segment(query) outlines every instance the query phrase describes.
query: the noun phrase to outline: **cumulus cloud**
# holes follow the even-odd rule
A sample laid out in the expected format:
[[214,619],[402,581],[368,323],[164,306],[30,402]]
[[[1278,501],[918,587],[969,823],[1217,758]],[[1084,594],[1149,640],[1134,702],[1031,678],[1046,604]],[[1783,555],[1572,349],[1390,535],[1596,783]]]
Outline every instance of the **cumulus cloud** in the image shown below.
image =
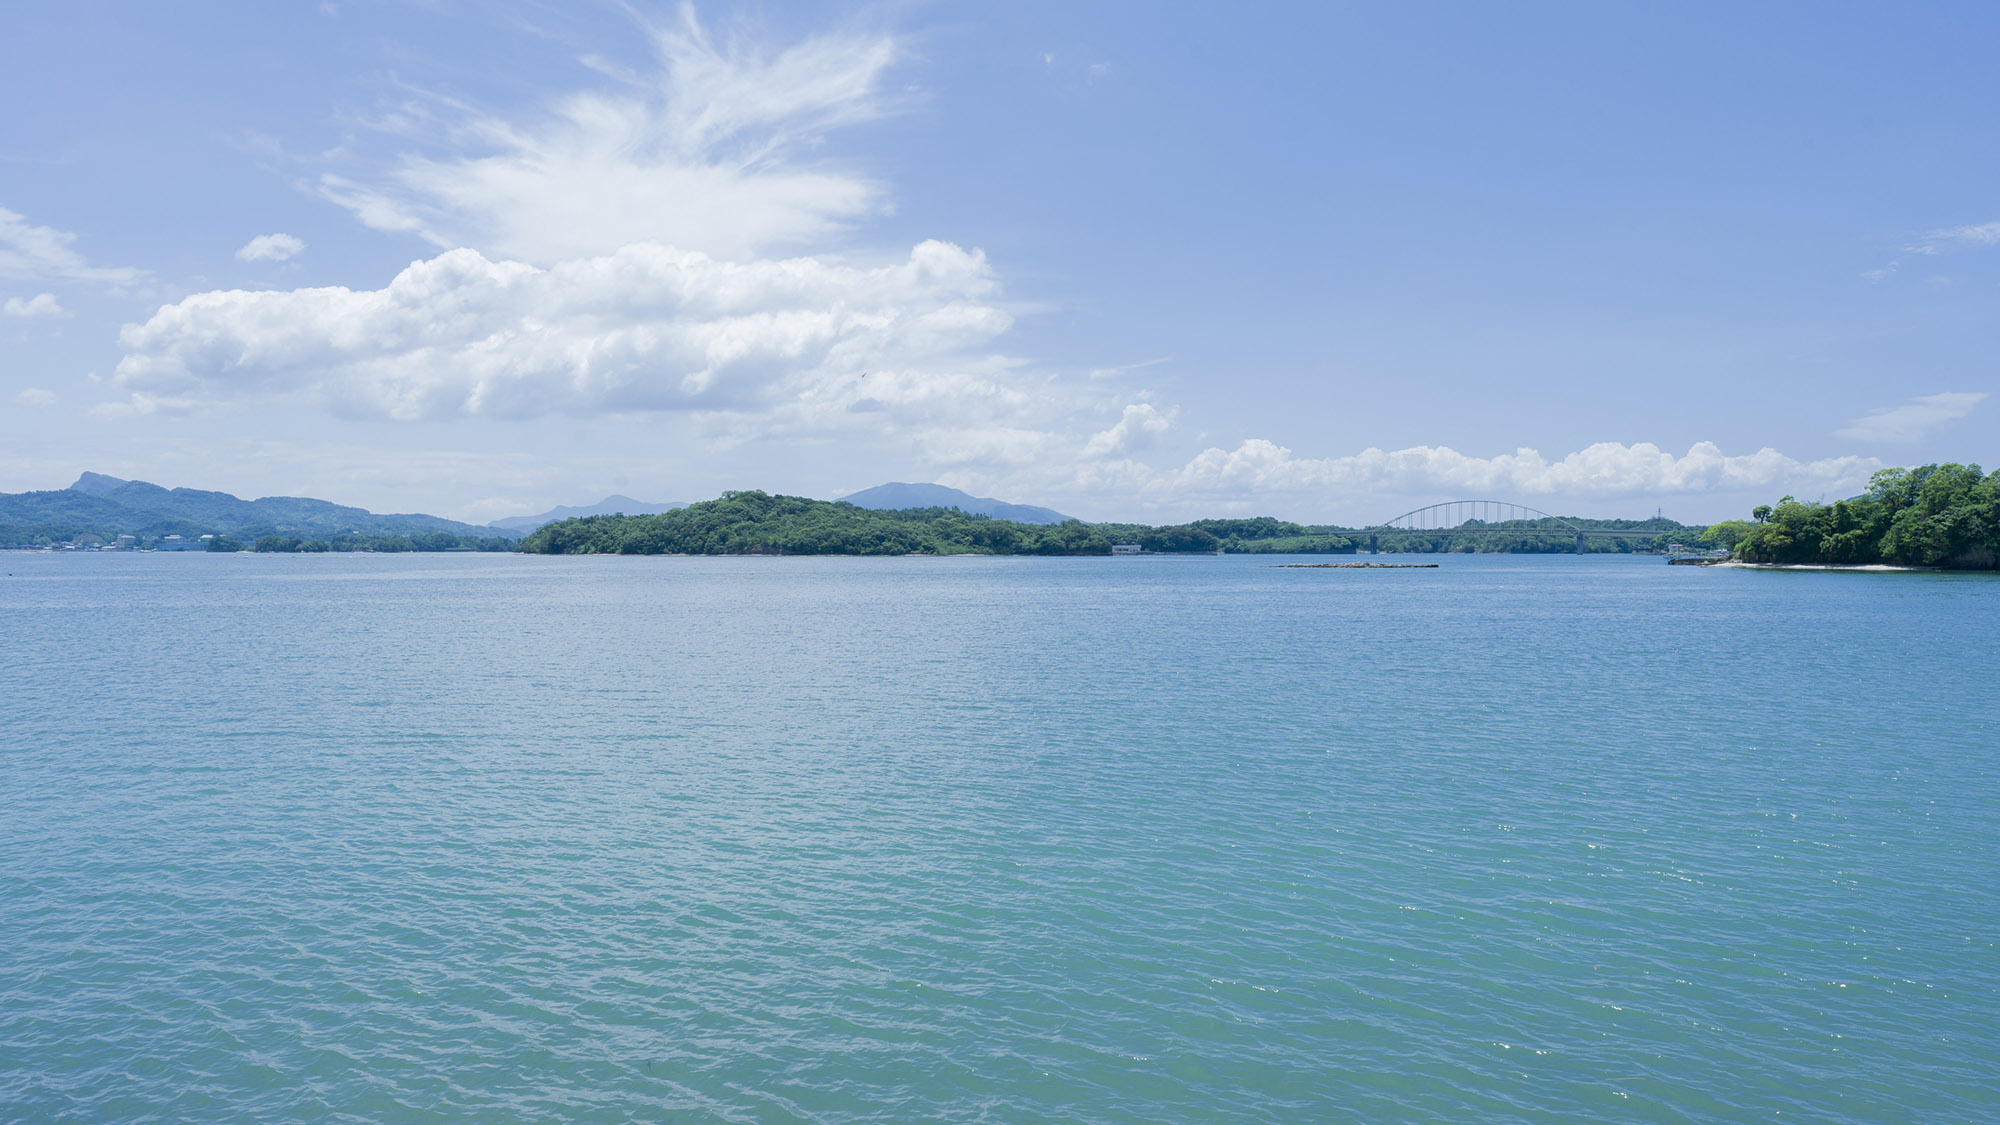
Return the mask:
[[1869,442],[1906,443],[1920,440],[1936,427],[1965,416],[1988,395],[1983,392],[1971,393],[1943,393],[1920,397],[1902,405],[1878,409],[1853,421],[1836,432],[1836,436]]
[[301,253],[306,248],[303,240],[286,233],[279,232],[255,237],[235,252],[235,257],[243,262],[262,261],[285,261]]
[[1680,457],[1649,444],[1598,443],[1553,461],[1530,449],[1482,459],[1444,447],[1421,446],[1395,451],[1371,449],[1350,456],[1303,458],[1269,440],[1249,439],[1230,450],[1209,447],[1176,470],[1155,471],[1130,460],[1086,466],[1080,483],[1086,487],[1109,485],[1186,500],[1210,498],[1225,501],[1261,496],[1340,493],[1421,496],[1442,494],[1510,499],[1558,496],[1568,499],[1664,496],[1766,489],[1779,485],[1831,489],[1858,487],[1882,464],[1874,458],[1845,457],[1803,462],[1767,448],[1748,455],[1726,456],[1714,443],[1697,443]]
[[1141,450],[1151,445],[1154,439],[1170,429],[1178,409],[1169,407],[1164,413],[1149,403],[1133,403],[1124,407],[1119,421],[1109,428],[1093,435],[1084,446],[1083,455],[1088,459]]
[[52,392],[42,388],[35,388],[31,387],[20,391],[16,396],[16,401],[23,406],[32,407],[45,407],[55,405],[56,397]]
[[344,415],[405,420],[457,416],[519,417],[645,410],[768,411],[784,404],[848,417],[861,398],[919,412],[942,401],[1003,395],[1003,389],[978,373],[992,364],[972,352],[1008,329],[1013,318],[994,302],[998,287],[983,255],[931,240],[896,262],[867,268],[806,258],[735,263],[650,242],[544,269],[460,249],[412,264],[382,289],[308,288],[285,291],[218,291],[193,295],[124,330],[115,383],[129,392],[176,400],[296,392]]
[[[619,86],[564,96],[539,119],[519,122],[445,106],[445,112],[464,114],[424,153],[404,153],[377,175],[324,175],[317,189],[373,228],[417,234],[444,248],[467,247],[540,265],[608,253],[634,242],[655,241],[735,259],[825,236],[877,206],[879,187],[861,176],[800,161],[824,133],[883,113],[878,79],[898,55],[893,37],[823,34],[777,51],[741,41],[718,44],[685,6],[677,23],[648,30],[660,67],[652,75],[612,72]],[[432,115],[399,114],[403,126]]]
[[683,412],[695,417],[711,450],[806,433],[887,433],[935,464],[1016,463],[1083,444],[1064,430],[1071,418],[1108,405],[988,349],[1014,323],[983,253],[929,240],[900,260],[774,256],[770,248],[831,233],[877,204],[877,186],[852,174],[799,162],[823,132],[883,113],[878,81],[898,52],[892,38],[827,33],[781,48],[715,40],[685,8],[678,23],[651,33],[658,73],[629,75],[600,60],[586,60],[617,87],[574,94],[526,120],[506,120],[457,107],[422,105],[382,127],[432,151],[400,157],[378,175],[324,180],[319,186],[371,226],[415,232],[450,249],[410,266],[378,289],[319,288],[198,293],[125,328],[114,384],[126,397],[99,410],[129,414],[192,409],[256,395],[295,396],[346,416],[404,420]]
[[[1485,459],[1434,446],[1310,459],[1268,441],[1164,455],[1179,412],[1140,391],[1110,393],[1105,380],[1161,360],[1067,378],[1035,370],[994,350],[1013,323],[984,254],[933,240],[890,262],[773,256],[777,249],[832,235],[880,205],[880,187],[854,173],[805,161],[819,135],[885,112],[878,85],[898,51],[891,38],[825,34],[781,50],[714,41],[685,9],[678,24],[652,34],[659,71],[637,76],[598,66],[618,86],[573,94],[522,122],[452,107],[426,107],[397,127],[422,152],[402,154],[376,171],[324,177],[316,187],[373,228],[412,232],[446,249],[375,287],[196,293],[124,328],[114,384],[125,397],[96,407],[98,414],[172,414],[265,395],[304,399],[347,417],[405,420],[613,415],[646,432],[647,454],[696,433],[707,455],[774,438],[868,434],[945,479],[992,495],[1071,495],[1161,506],[1322,508],[1328,495],[1467,494],[1612,498],[1859,484],[1879,463],[1859,457],[1802,463],[1769,450],[1732,458],[1706,442],[1677,457],[1650,445],[1599,444],[1550,462],[1531,449]],[[281,260],[276,233],[243,247],[245,259]],[[426,136],[441,114],[454,123]]]
[[20,214],[0,207],[0,278],[27,280],[53,280],[95,283],[115,288],[133,283],[143,275],[134,268],[93,266],[71,246],[76,236],[72,233],[30,223]]
[[61,306],[54,294],[43,292],[30,299],[10,298],[0,305],[0,315],[29,319],[56,318],[68,315]]

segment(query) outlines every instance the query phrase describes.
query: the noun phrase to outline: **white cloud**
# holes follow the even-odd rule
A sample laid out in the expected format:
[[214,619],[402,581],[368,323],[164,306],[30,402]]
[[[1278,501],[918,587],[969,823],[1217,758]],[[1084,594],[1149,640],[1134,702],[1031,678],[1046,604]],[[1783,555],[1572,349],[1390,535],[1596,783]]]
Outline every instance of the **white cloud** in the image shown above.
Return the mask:
[[933,240],[916,246],[905,260],[869,268],[807,258],[732,263],[654,243],[543,269],[459,249],[411,265],[380,290],[213,291],[188,297],[123,330],[117,386],[161,401],[298,393],[342,415],[406,420],[456,416],[522,417],[655,410],[790,412],[847,417],[864,397],[913,417],[965,400],[999,403],[1010,394],[990,377],[995,361],[970,353],[1010,328],[1013,318],[992,301],[998,289],[983,255]]
[[[735,259],[825,236],[878,206],[879,186],[851,173],[797,162],[824,132],[881,115],[878,79],[898,54],[893,37],[826,34],[774,52],[735,41],[718,46],[685,6],[676,25],[648,30],[662,65],[657,75],[619,75],[623,89],[577,92],[557,101],[543,119],[521,123],[470,112],[433,143],[440,153],[405,153],[377,175],[323,176],[318,190],[376,229],[415,233],[442,247],[472,246],[488,254],[548,265],[571,258],[607,254],[634,242],[655,241]],[[397,127],[406,131],[433,114],[398,113]]]
[[33,407],[45,407],[55,405],[56,397],[52,392],[45,389],[31,387],[20,391],[16,396],[16,401],[24,406]]
[[279,232],[255,237],[234,253],[239,261],[285,261],[304,251],[306,245],[302,240],[290,234]]
[[[935,464],[1015,464],[1078,449],[1084,437],[1067,435],[1069,420],[1108,405],[988,349],[1013,323],[983,254],[932,240],[889,263],[761,255],[763,248],[829,232],[874,205],[877,187],[859,178],[795,163],[819,132],[882,113],[875,85],[897,53],[893,39],[826,34],[780,50],[713,42],[686,10],[679,24],[654,36],[663,67],[656,77],[623,76],[601,60],[584,60],[625,87],[570,96],[543,119],[515,123],[473,113],[446,137],[448,152],[407,156],[373,180],[329,179],[321,184],[372,226],[409,230],[453,247],[369,291],[337,288],[197,293],[125,329],[115,384],[127,397],[98,407],[99,414],[160,413],[267,395],[298,397],[345,416],[402,420],[685,412],[711,450],[807,435],[886,435]],[[414,105],[380,128],[413,138],[434,132],[440,105]],[[1151,432],[1137,419],[1124,431],[1137,443]]]
[[[301,399],[349,417],[403,420],[615,415],[598,423],[644,433],[634,463],[731,466],[731,447],[862,434],[941,479],[988,494],[1212,511],[1252,503],[1287,512],[1326,511],[1333,498],[1482,494],[1510,499],[1651,497],[1760,489],[1858,486],[1879,463],[1866,457],[1801,462],[1768,449],[1735,458],[1704,442],[1678,458],[1651,445],[1598,444],[1551,462],[1532,450],[1483,459],[1436,446],[1310,459],[1258,438],[1158,468],[1144,459],[1172,433],[1179,411],[1136,390],[1112,396],[1102,380],[1161,360],[1066,379],[1031,370],[993,349],[1013,323],[985,256],[941,241],[922,242],[903,260],[874,263],[771,256],[773,248],[828,236],[879,205],[880,187],[852,173],[799,162],[820,133],[883,113],[876,85],[898,51],[893,39],[824,35],[780,51],[713,43],[688,13],[655,40],[663,66],[654,77],[616,76],[623,87],[570,95],[530,122],[461,110],[455,126],[436,134],[434,107],[420,107],[393,127],[424,145],[375,173],[324,177],[318,188],[375,228],[413,232],[448,249],[370,290],[338,287],[196,293],[124,329],[114,384],[126,397],[95,408],[106,416],[182,412],[265,395]],[[502,486],[509,494],[546,486],[527,476]],[[403,474],[407,458],[382,458],[385,474]]]
[[10,298],[0,305],[0,314],[12,317],[36,319],[41,318],[57,318],[69,315],[61,306],[54,294],[43,292],[30,299]]
[[1134,363],[1091,369],[1086,376],[1093,380],[1099,380],[1117,378],[1135,371],[1171,362],[1172,356],[1162,356]]
[[1936,427],[1965,416],[1988,395],[1983,392],[1971,393],[1943,393],[1920,397],[1900,406],[1876,409],[1835,432],[1836,436],[1871,442],[1916,442]]
[[197,414],[207,405],[203,401],[187,396],[167,396],[144,392],[134,392],[125,399],[100,403],[91,407],[88,413],[93,417],[113,419],[159,415],[168,416]]
[[1915,244],[1907,248],[1912,252],[1926,254],[1936,254],[1953,249],[1977,249],[2000,245],[2000,221],[1941,229],[1927,233]]
[[141,271],[128,267],[94,267],[71,246],[76,236],[72,233],[30,224],[21,214],[0,207],[0,278],[31,280],[59,280],[97,283],[115,288],[133,283],[143,276]]
[[1125,405],[1118,423],[1092,436],[1084,446],[1083,454],[1087,459],[1141,450],[1150,446],[1155,438],[1170,428],[1179,410],[1171,407],[1163,413],[1148,402]]
[[[1444,447],[1421,446],[1395,451],[1371,449],[1350,456],[1303,458],[1268,440],[1250,438],[1231,450],[1210,447],[1176,470],[1155,470],[1130,460],[1084,465],[1075,484],[1081,490],[1121,488],[1182,504],[1203,501],[1232,503],[1263,498],[1323,497],[1329,495],[1455,496],[1520,500],[1558,496],[1566,501],[1676,496],[1787,487],[1832,490],[1861,486],[1881,463],[1873,458],[1845,457],[1803,462],[1766,448],[1750,455],[1726,456],[1714,443],[1698,443],[1678,457],[1651,444],[1598,443],[1553,461],[1530,449],[1482,459]],[[1305,506],[1325,507],[1323,500]]]

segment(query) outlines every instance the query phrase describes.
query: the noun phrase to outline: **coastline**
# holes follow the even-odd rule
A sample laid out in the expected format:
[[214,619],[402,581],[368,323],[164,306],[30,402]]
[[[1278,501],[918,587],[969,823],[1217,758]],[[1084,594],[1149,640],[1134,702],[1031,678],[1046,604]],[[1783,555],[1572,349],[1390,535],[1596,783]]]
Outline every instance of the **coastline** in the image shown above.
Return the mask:
[[1946,572],[1952,568],[1925,566],[1912,566],[1881,564],[1787,564],[1742,562],[1732,560],[1708,565],[1720,568],[1786,571],[1817,571],[1883,573],[1915,573]]

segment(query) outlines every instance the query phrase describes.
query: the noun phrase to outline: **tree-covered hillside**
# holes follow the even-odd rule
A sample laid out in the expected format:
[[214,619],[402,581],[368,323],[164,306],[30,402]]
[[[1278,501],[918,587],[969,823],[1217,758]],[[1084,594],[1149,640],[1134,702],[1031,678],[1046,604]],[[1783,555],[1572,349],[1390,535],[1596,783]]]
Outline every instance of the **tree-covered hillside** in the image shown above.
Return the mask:
[[[1229,541],[1192,525],[1168,528],[1069,521],[1047,525],[1022,524],[947,508],[875,510],[849,504],[738,490],[715,499],[657,515],[587,517],[546,525],[521,543],[520,551],[551,554],[681,554],[704,555],[769,554],[855,555],[945,554],[1070,555],[1109,554],[1113,543],[1138,543],[1155,552],[1213,552]],[[1342,540],[1337,549],[1353,550],[1352,544]]]
[[[555,554],[834,554],[857,555],[942,554],[1077,555],[1108,554],[1114,544],[1136,544],[1153,553],[1353,553],[1368,541],[1369,532],[1326,526],[1303,525],[1270,518],[1208,519],[1167,526],[1069,521],[1046,525],[1023,524],[946,508],[875,510],[844,503],[744,491],[658,515],[589,517],[545,525],[520,545],[523,552]],[[1496,525],[1480,535],[1452,537],[1411,533],[1380,534],[1380,549],[1414,551],[1574,551],[1573,533],[1539,533],[1533,525]],[[1576,521],[1583,525],[1664,529],[1691,542],[1702,530],[1666,521]],[[1651,540],[1636,536],[1588,540],[1586,549],[1596,551],[1634,550]]]
[[1871,564],[1934,566],[1967,569],[1992,569],[2000,565],[2000,472],[1984,475],[1978,465],[1947,464],[1883,470],[1873,475],[1868,491],[1858,497],[1826,504],[1800,502],[1789,496],[1754,510],[1752,521],[1733,521],[1713,526],[1708,534],[1745,561],[1786,564],[1866,565]]
[[0,495],[0,546],[31,546],[133,535],[145,544],[174,534],[191,541],[205,535],[226,536],[247,542],[270,537],[328,544],[329,549],[376,549],[369,543],[394,541],[440,543],[449,538],[452,546],[501,548],[513,540],[486,528],[421,514],[381,514],[311,498],[271,497],[247,501],[226,493],[183,488],[168,489],[154,484],[87,473],[68,489]]

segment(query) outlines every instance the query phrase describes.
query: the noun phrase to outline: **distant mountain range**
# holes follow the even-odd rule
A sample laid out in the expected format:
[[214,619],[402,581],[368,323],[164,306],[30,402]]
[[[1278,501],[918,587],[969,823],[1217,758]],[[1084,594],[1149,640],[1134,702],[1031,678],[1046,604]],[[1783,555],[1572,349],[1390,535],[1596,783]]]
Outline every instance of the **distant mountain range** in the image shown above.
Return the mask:
[[0,494],[0,545],[71,540],[87,534],[107,538],[127,534],[149,539],[175,534],[190,539],[209,533],[251,540],[266,535],[323,538],[347,534],[365,536],[406,536],[440,532],[466,536],[519,538],[517,534],[421,514],[378,514],[317,499],[290,497],[268,497],[247,501],[227,493],[161,486],[86,471],[69,489]]
[[933,483],[896,483],[884,484],[839,498],[858,507],[880,510],[892,510],[933,507],[956,508],[967,513],[1032,524],[1051,524],[1060,523],[1074,518],[1047,508],[1006,502],[995,499],[976,497],[962,491]]
[[565,519],[602,515],[651,515],[686,507],[685,502],[650,503],[615,494],[594,505],[580,506],[558,506],[538,515],[511,517],[490,522],[487,526],[514,536],[524,536],[545,524]]
[[[551,522],[594,515],[651,515],[689,506],[683,502],[651,503],[616,494],[587,506],[558,506],[541,514],[505,518],[480,526],[422,514],[381,514],[313,498],[273,497],[245,500],[228,493],[176,488],[85,471],[69,489],[0,494],[0,546],[72,541],[91,534],[107,540],[126,534],[153,541],[173,534],[190,541],[207,534],[249,540],[272,535],[325,540],[341,536],[407,536],[442,532],[460,536],[520,538]],[[1029,524],[1056,524],[1072,518],[1047,508],[983,498],[937,484],[897,482],[866,489],[842,498],[859,507],[880,510],[941,507]]]

